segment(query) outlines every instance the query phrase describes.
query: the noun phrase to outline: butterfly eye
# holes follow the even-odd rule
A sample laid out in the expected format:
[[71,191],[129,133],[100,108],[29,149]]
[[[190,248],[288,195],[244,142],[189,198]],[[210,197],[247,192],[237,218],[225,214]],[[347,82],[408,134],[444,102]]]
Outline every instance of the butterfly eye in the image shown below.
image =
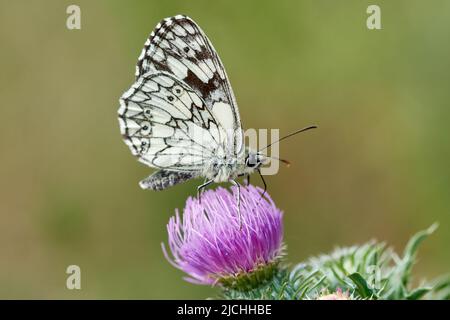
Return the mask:
[[254,154],[249,154],[246,159],[246,166],[250,168],[260,167],[258,166],[261,164],[258,155]]
[[177,96],[181,96],[183,92],[183,89],[179,86],[174,86],[172,90],[173,93]]
[[171,95],[169,95],[168,94],[167,99],[169,102],[173,102],[175,98]]
[[151,133],[151,129],[150,122],[146,121],[145,121],[141,123],[141,131],[140,129],[141,134],[145,136],[145,135],[149,135]]
[[246,165],[247,167],[252,168],[256,166],[256,162],[254,161],[250,161],[250,159],[248,156],[246,159]]

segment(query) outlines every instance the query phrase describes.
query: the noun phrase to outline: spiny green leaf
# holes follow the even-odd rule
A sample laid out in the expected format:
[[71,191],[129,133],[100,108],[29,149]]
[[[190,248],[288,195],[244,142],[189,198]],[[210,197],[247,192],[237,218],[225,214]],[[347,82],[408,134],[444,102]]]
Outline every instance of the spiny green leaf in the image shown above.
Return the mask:
[[404,257],[408,257],[413,256],[416,254],[418,247],[421,243],[424,240],[430,235],[437,229],[439,225],[438,223],[435,223],[428,228],[428,229],[417,232],[408,242],[405,248],[404,253]]
[[409,300],[418,300],[422,298],[425,295],[433,289],[431,287],[427,287],[425,288],[418,288],[413,291],[407,295],[406,299]]
[[437,281],[434,287],[434,291],[438,292],[445,289],[450,289],[450,276],[446,276],[441,279]]
[[375,295],[368,285],[365,279],[358,273],[353,273],[348,276],[356,286],[359,295],[363,298],[371,298]]
[[298,265],[289,271],[286,266],[278,266],[274,271],[272,279],[251,290],[240,291],[236,290],[224,290],[223,297],[230,299],[314,299],[322,292],[334,292],[338,289],[350,293],[349,299],[419,299],[424,297],[442,299],[450,298],[450,277],[433,282],[435,286],[424,286],[417,288],[410,288],[408,285],[410,281],[411,273],[418,247],[422,241],[436,229],[437,225],[435,224],[429,228],[416,234],[408,243],[401,258],[390,248],[374,241],[358,246],[339,248],[329,254],[311,258],[305,262]]
[[411,270],[414,263],[415,263],[415,259],[418,248],[421,243],[438,228],[438,224],[435,223],[427,229],[417,232],[408,242],[404,250],[403,258],[401,260],[396,269],[397,277],[402,281],[398,283],[398,290],[401,290],[400,285],[405,288],[409,283],[411,274]]

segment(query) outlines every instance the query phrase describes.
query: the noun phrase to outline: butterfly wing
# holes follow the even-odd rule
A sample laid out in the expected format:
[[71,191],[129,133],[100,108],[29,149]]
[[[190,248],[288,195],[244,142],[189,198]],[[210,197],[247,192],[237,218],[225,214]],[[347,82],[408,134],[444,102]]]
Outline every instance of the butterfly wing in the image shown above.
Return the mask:
[[132,153],[138,157],[140,161],[152,167],[173,171],[199,173],[213,156],[224,152],[223,147],[223,132],[210,110],[206,106],[205,101],[188,85],[171,74],[166,72],[153,73],[149,72],[140,77],[120,99],[120,107],[118,112],[121,132]]
[[171,75],[187,84],[197,96],[202,98],[206,106],[216,118],[218,124],[227,134],[223,141],[224,147],[230,155],[239,155],[243,150],[243,137],[239,113],[233,91],[222,63],[211,43],[205,34],[195,22],[187,16],[179,15],[167,18],[160,22],[147,40],[138,61],[136,69],[136,78],[138,79],[146,73],[155,73],[164,72]]

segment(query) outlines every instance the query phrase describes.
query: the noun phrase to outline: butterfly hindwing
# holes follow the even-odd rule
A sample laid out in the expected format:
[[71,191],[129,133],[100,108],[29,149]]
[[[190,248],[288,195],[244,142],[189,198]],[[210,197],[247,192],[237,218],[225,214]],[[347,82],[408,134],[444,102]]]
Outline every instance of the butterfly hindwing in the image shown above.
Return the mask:
[[155,73],[164,72],[172,75],[186,84],[203,100],[206,106],[216,118],[218,125],[228,132],[227,137],[223,142],[231,154],[237,154],[242,151],[243,139],[239,113],[232,89],[222,63],[207,36],[193,20],[185,16],[179,15],[174,17],[167,18],[159,23],[146,42],[137,64],[136,71],[137,80],[146,73]]
[[222,144],[224,134],[211,112],[206,106],[204,100],[185,83],[172,75],[165,72],[154,73],[150,72],[141,76],[137,81],[120,99],[119,119],[121,131],[125,141],[134,155],[138,157],[140,161],[152,167],[187,172],[199,172],[208,160],[216,154],[224,152]]

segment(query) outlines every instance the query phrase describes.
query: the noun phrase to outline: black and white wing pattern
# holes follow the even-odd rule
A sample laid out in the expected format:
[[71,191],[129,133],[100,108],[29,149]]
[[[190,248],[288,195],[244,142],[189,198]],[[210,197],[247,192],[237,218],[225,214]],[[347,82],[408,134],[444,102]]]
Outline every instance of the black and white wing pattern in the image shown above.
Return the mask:
[[155,73],[149,72],[140,77],[120,99],[119,118],[121,133],[132,152],[142,162],[152,167],[173,171],[199,173],[212,156],[226,153],[223,146],[224,133],[201,97],[185,83],[171,74],[164,71],[159,71]]
[[137,80],[145,74],[157,74],[163,72],[170,74],[184,83],[203,100],[206,106],[211,112],[220,127],[227,132],[227,137],[224,142],[226,148],[231,154],[236,155],[243,151],[243,137],[239,113],[234,95],[223,65],[211,43],[205,34],[191,18],[183,15],[179,15],[161,20],[146,42],[137,63],[136,70]]

